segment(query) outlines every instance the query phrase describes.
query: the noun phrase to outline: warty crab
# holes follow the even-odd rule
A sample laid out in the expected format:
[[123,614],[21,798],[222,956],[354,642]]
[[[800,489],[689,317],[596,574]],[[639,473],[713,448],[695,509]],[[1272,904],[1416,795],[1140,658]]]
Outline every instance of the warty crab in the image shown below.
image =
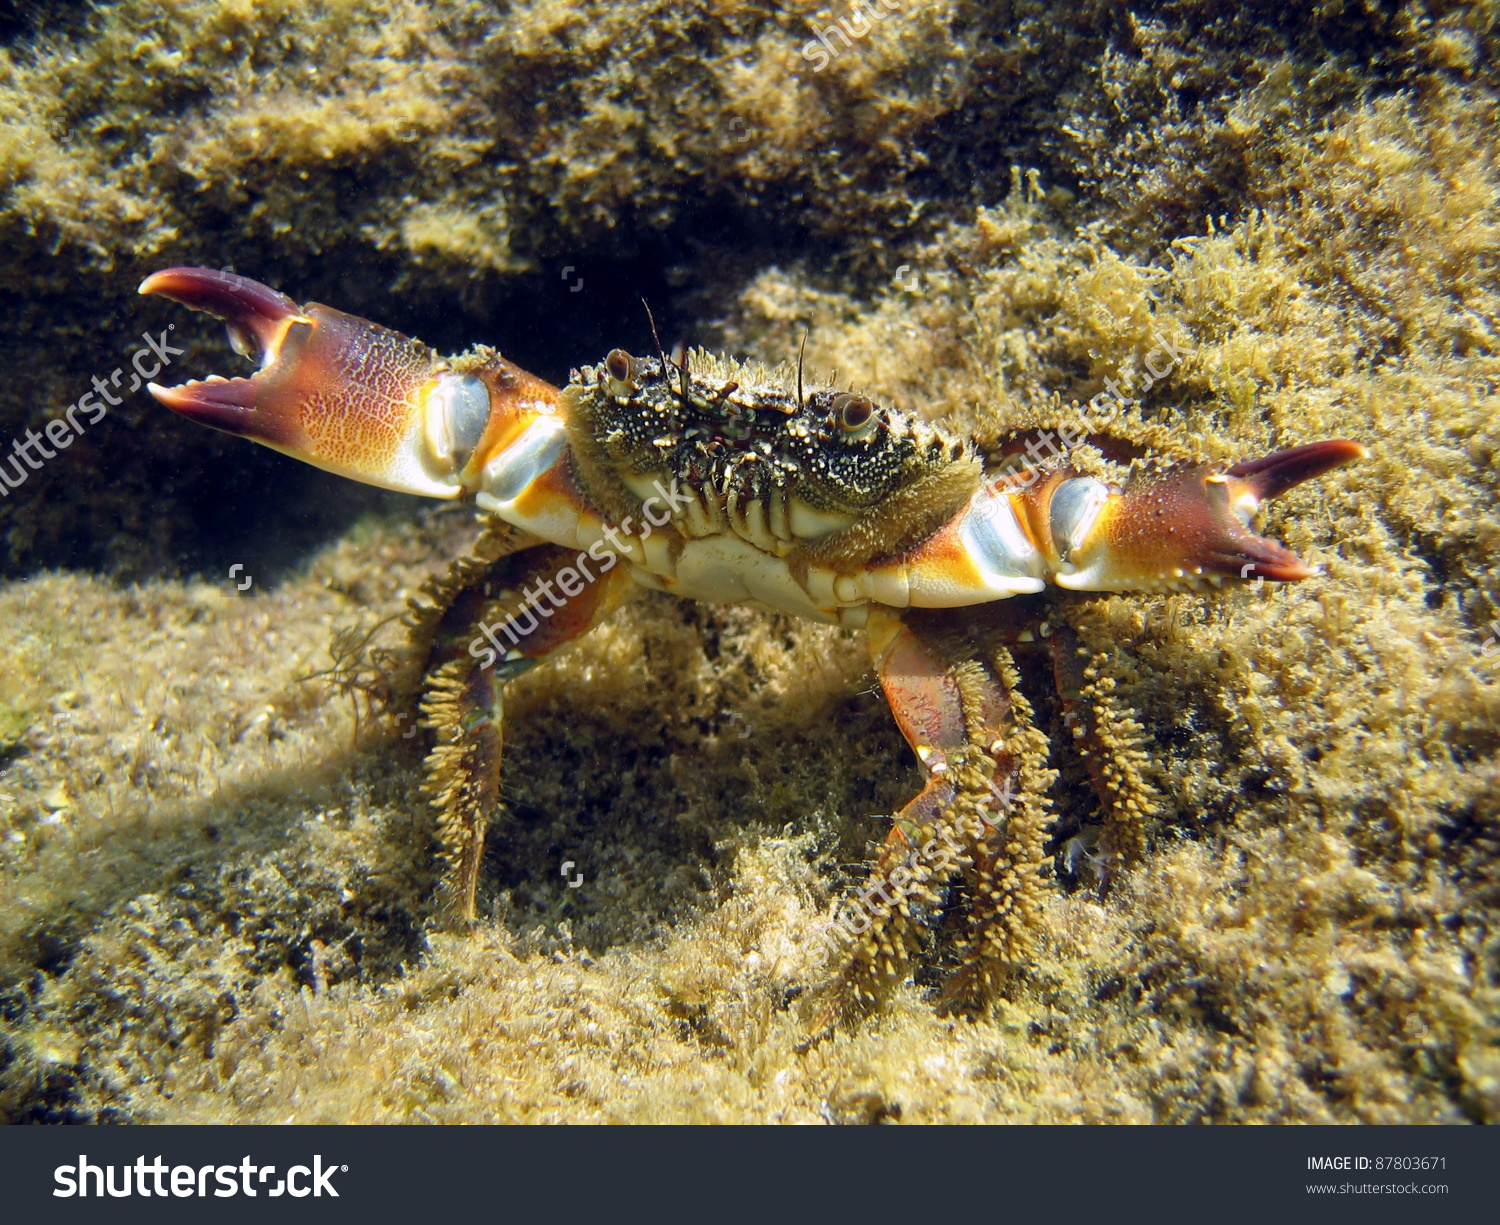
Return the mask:
[[1324,440],[1227,467],[1137,463],[1119,484],[1102,478],[1098,458],[1111,439],[1064,434],[1065,447],[981,447],[898,409],[832,386],[803,386],[801,366],[773,371],[699,353],[677,361],[613,351],[557,389],[483,347],[446,359],[407,337],[317,303],[305,305],[234,273],[182,267],[155,273],[140,288],[221,318],[238,352],[261,360],[255,376],[149,388],[172,411],[362,482],[441,499],[471,498],[490,520],[477,546],[412,605],[409,649],[383,675],[382,697],[395,706],[418,703],[434,738],[426,775],[457,911],[473,921],[486,832],[498,807],[504,685],[607,618],[632,583],[688,598],[755,605],[866,632],[873,667],[900,728],[925,770],[925,787],[894,818],[863,895],[866,910],[836,976],[842,999],[869,1002],[902,978],[933,938],[934,918],[953,885],[968,899],[950,988],[978,993],[1029,950],[1046,862],[1048,742],[1034,723],[1012,652],[1041,651],[1050,662],[1066,721],[1102,802],[1102,830],[1088,860],[1113,865],[1142,853],[1153,802],[1135,735],[1139,730],[1047,593],[1187,590],[1246,580],[1298,581],[1317,572],[1248,525],[1264,501],[1364,454],[1356,442]]

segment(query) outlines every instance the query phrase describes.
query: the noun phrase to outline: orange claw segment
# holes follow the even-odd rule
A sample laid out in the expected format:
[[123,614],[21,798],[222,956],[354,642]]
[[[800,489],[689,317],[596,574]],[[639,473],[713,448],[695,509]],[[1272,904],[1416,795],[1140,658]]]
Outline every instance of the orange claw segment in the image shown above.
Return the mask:
[[419,343],[367,321],[314,303],[305,310],[310,322],[293,324],[275,361],[255,380],[261,390],[256,407],[271,422],[300,425],[304,442],[292,453],[330,471],[404,491],[456,496],[460,491],[456,481],[433,481],[437,473],[422,463],[422,401],[434,374],[432,353]]
[[1105,501],[1083,540],[1056,576],[1057,585],[1076,590],[1147,590],[1157,587],[1173,588],[1229,578],[1297,581],[1318,573],[1281,544],[1253,533],[1246,525],[1262,503],[1304,481],[1363,456],[1366,450],[1355,442],[1332,440],[1283,451],[1218,472],[1201,467],[1142,482]]
[[556,387],[493,353],[487,362],[474,372],[487,388],[492,409],[488,422],[475,448],[475,453],[465,473],[471,475],[484,467],[487,462],[509,449],[539,416],[550,416],[559,413],[563,393]]
[[423,344],[364,320],[315,303],[301,307],[275,290],[235,274],[195,268],[173,268],[147,278],[139,291],[160,294],[223,319],[238,350],[259,346],[262,369],[250,379],[223,379],[217,376],[176,387],[149,386],[152,394],[168,408],[200,423],[252,439],[328,471],[395,490],[445,498],[458,497],[464,489],[451,464],[432,454],[424,438],[426,404],[438,378],[433,355]]

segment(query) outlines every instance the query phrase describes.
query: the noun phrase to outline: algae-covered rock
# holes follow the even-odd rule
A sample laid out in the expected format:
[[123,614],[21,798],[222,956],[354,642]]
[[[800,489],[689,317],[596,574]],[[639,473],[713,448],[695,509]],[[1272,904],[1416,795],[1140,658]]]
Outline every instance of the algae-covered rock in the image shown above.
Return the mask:
[[13,1120],[1495,1121],[1499,1117],[1500,693],[1500,300],[1495,17],[1486,5],[1282,5],[902,4],[853,39],[827,33],[846,6],[744,3],[120,3],[15,26],[0,60],[0,230],[7,287],[0,439],[40,430],[166,326],[190,374],[233,367],[212,329],[132,295],[143,273],[176,262],[226,266],[454,348],[483,339],[551,378],[617,344],[648,348],[642,294],[669,335],[776,362],[806,343],[810,365],[992,441],[1019,428],[1091,423],[1089,404],[1113,383],[1142,388],[1153,349],[1176,357],[1111,428],[1166,455],[1223,461],[1329,436],[1364,440],[1370,459],[1279,500],[1266,527],[1326,573],[1293,587],[1058,600],[1140,722],[1160,807],[1144,858],[1100,897],[1062,852],[1094,806],[1046,687],[1031,688],[1057,767],[1055,864],[1035,956],[977,1016],[952,1018],[912,983],[876,1018],[820,1036],[806,1000],[821,979],[811,935],[919,779],[852,635],[648,594],[507,696],[506,816],[490,834],[482,928],[465,937],[442,929],[417,737],[352,709],[319,679],[334,644],[375,628],[473,535],[468,513],[370,494],[175,420],[135,394],[0,501],[12,581],[0,591],[0,1110]]

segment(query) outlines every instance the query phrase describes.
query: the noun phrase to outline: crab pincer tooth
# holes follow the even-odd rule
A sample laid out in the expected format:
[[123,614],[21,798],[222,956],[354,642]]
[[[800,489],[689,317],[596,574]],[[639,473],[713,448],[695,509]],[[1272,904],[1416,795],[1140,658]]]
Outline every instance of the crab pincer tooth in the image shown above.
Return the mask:
[[1309,479],[1365,455],[1362,445],[1344,440],[1332,440],[1277,452],[1218,472],[1209,467],[1185,469],[1133,484],[1123,492],[1088,498],[1077,490],[1099,485],[1089,478],[1074,477],[1060,481],[1049,490],[1047,531],[1059,586],[1077,590],[1130,590],[1189,587],[1226,578],[1293,582],[1319,573],[1285,547],[1248,529],[1249,522],[1264,502]]

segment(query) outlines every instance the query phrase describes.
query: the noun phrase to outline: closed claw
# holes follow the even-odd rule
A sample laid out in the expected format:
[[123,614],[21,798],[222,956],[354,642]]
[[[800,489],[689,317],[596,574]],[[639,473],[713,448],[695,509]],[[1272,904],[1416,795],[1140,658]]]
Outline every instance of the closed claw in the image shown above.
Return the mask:
[[1048,502],[1047,540],[1058,560],[1057,585],[1078,590],[1115,590],[1198,585],[1198,580],[1265,578],[1277,582],[1297,581],[1320,573],[1282,545],[1251,531],[1248,524],[1264,503],[1303,482],[1366,455],[1364,446],[1347,440],[1330,440],[1285,450],[1217,472],[1202,466],[1141,483],[1092,505],[1070,488],[1089,478],[1061,482]]
[[205,425],[249,438],[326,470],[395,491],[453,499],[478,488],[485,459],[514,439],[532,416],[553,411],[558,391],[492,354],[461,372],[448,368],[424,344],[371,322],[316,303],[301,306],[276,290],[234,273],[181,266],[151,275],[140,285],[141,294],[159,294],[225,321],[237,352],[260,359],[260,370],[248,379],[213,376],[174,387],[149,384],[151,395],[173,411]]
[[1347,440],[1329,440],[1286,450],[1220,470],[1205,466],[1179,469],[1134,482],[1122,491],[1069,468],[1026,473],[977,490],[962,512],[910,554],[874,566],[877,576],[889,571],[901,581],[883,585],[907,596],[898,606],[927,607],[965,606],[1043,590],[1048,583],[1079,591],[1136,591],[1188,589],[1232,579],[1300,580],[1319,573],[1282,545],[1252,531],[1248,524],[1264,503],[1300,483],[1366,455],[1364,446]]

